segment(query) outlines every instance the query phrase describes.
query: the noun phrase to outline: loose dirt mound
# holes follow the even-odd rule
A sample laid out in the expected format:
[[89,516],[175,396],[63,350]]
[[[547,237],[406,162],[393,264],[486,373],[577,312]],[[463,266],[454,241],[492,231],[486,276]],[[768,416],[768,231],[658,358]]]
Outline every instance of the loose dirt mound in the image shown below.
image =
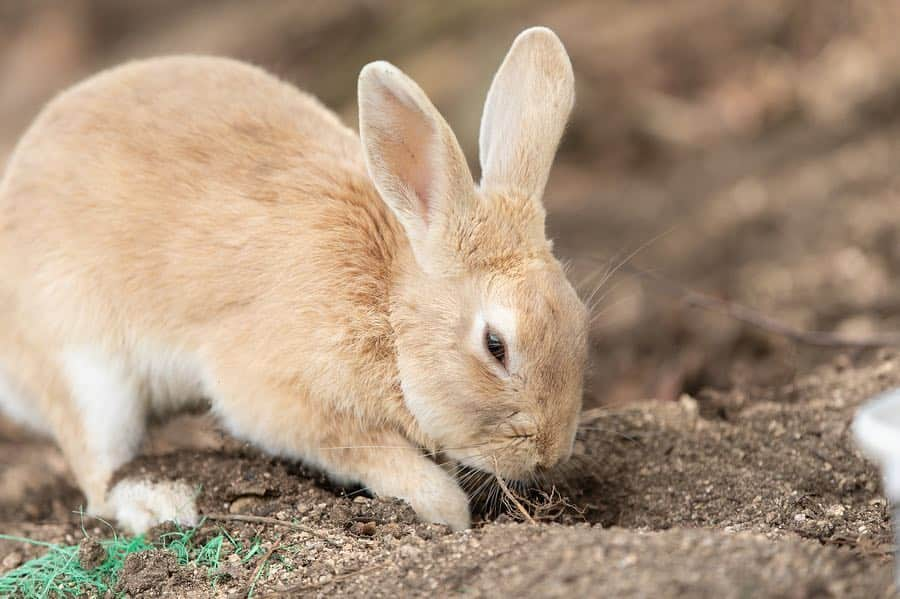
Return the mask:
[[[456,592],[479,596],[582,596],[589,594],[676,596],[882,596],[891,584],[889,519],[874,469],[860,458],[847,429],[852,414],[860,402],[883,388],[900,384],[900,359],[884,354],[865,367],[829,366],[775,391],[708,393],[696,400],[686,396],[676,403],[651,402],[635,407],[593,410],[586,414],[572,463],[560,476],[556,510],[544,522],[515,523],[516,509],[477,523],[473,531],[452,534],[444,527],[419,523],[403,502],[371,498],[334,488],[315,474],[228,441],[218,448],[178,450],[142,457],[123,474],[188,480],[200,487],[199,506],[212,517],[195,533],[198,546],[223,530],[244,545],[257,540],[277,558],[254,587],[257,594],[275,590],[356,596],[423,596]],[[172,592],[217,596],[247,591],[256,574],[262,552],[252,561],[231,560],[226,546],[218,570],[179,565],[171,552],[160,550],[128,557],[118,588],[132,595],[151,596]],[[79,518],[63,509],[50,517],[65,525],[3,524],[7,532],[57,540],[81,537]],[[49,487],[36,502],[57,497],[57,489]],[[58,490],[64,497],[70,487],[60,478]]]

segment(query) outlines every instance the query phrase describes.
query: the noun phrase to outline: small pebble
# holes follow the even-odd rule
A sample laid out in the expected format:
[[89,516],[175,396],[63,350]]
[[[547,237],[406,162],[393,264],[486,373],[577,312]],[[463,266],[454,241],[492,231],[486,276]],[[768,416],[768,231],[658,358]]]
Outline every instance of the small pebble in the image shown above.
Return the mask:
[[373,536],[376,531],[376,524],[372,520],[367,522],[354,522],[350,529],[351,533],[360,536]]
[[236,514],[249,514],[253,513],[253,508],[260,504],[260,499],[253,496],[244,496],[234,499],[228,508],[229,513]]
[[400,538],[403,533],[400,525],[394,522],[383,525],[382,529],[384,534],[392,536],[396,538]]
[[839,518],[844,516],[846,511],[843,505],[839,504],[835,504],[827,508],[825,513],[827,517],[832,517]]
[[19,552],[13,551],[5,556],[0,563],[0,565],[4,571],[8,571],[17,567],[23,562],[23,556]]

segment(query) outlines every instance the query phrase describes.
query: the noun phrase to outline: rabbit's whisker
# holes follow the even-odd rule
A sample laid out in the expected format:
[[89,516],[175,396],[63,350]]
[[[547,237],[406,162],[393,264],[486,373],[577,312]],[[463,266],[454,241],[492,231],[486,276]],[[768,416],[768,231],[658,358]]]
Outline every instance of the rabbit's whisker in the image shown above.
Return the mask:
[[[607,266],[606,270],[602,276],[600,281],[584,302],[585,305],[589,307],[591,312],[597,306],[592,302],[596,294],[606,283],[611,278],[624,266],[628,263],[641,252],[675,230],[676,225],[674,225],[658,234],[641,244],[611,268]],[[608,262],[608,264],[617,257],[614,255]]]

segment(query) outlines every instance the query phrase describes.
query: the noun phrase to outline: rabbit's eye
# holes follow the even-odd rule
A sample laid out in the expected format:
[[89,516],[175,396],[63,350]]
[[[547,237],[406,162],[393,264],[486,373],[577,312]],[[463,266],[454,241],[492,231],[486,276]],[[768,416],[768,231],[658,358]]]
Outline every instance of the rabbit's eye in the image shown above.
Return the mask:
[[499,335],[489,330],[485,331],[485,345],[488,351],[499,363],[505,367],[506,363],[506,348],[505,344]]

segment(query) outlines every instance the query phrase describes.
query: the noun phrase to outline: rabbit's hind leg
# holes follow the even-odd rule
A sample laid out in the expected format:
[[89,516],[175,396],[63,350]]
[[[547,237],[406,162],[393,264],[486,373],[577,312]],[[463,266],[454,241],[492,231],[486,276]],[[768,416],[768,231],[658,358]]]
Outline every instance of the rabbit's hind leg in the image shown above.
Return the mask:
[[62,356],[62,384],[53,389],[56,393],[66,393],[64,400],[47,401],[47,405],[61,407],[52,417],[58,440],[88,499],[88,512],[93,515],[116,518],[120,525],[132,532],[139,533],[162,521],[173,520],[186,525],[194,524],[197,518],[193,494],[186,484],[178,482],[154,482],[138,479],[122,479],[110,490],[109,485],[113,473],[135,456],[144,434],[147,414],[146,400],[141,396],[140,380],[128,367],[126,362],[90,348],[68,349]]

